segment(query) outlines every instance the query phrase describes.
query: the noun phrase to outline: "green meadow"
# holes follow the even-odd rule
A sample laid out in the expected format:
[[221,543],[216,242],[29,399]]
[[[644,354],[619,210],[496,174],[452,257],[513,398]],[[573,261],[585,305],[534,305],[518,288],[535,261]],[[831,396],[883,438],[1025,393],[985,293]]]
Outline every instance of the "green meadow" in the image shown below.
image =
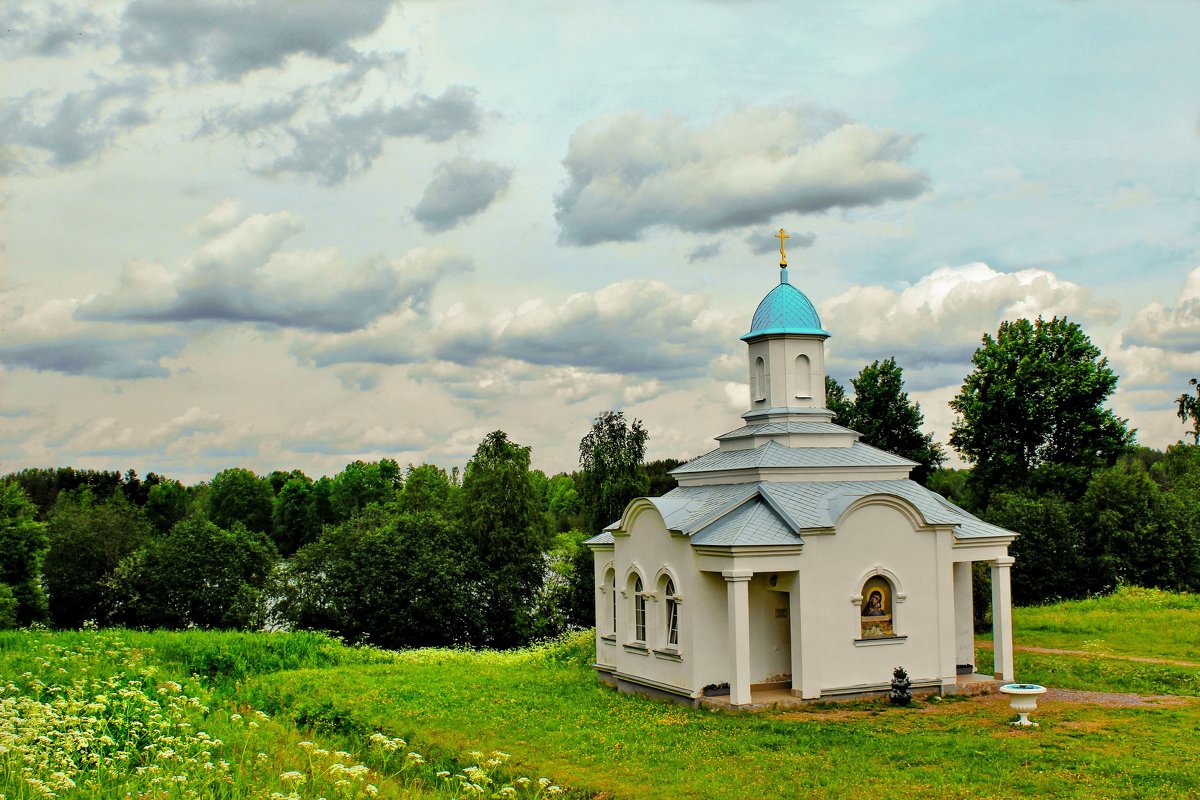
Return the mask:
[[[1200,604],[1195,596],[1127,589],[1109,597],[1015,611],[1018,644],[1081,650],[1085,656],[1017,652],[1018,679],[1092,692],[1175,696],[1120,706],[1105,694],[1084,703],[1045,699],[1034,716],[1041,728],[1017,731],[1004,697],[920,700],[905,709],[878,702],[819,704],[786,713],[736,714],[680,707],[624,695],[598,684],[591,669],[591,634],[587,632],[519,651],[419,650],[397,653],[347,646],[318,634],[148,633],[126,631],[0,633],[0,795],[7,800],[47,797],[260,798],[380,797],[425,798],[485,797],[668,798],[858,797],[1005,798],[1014,796],[1200,798],[1200,683],[1193,667],[1128,661],[1125,656],[1195,660]],[[977,660],[986,667],[991,651],[980,647]]]

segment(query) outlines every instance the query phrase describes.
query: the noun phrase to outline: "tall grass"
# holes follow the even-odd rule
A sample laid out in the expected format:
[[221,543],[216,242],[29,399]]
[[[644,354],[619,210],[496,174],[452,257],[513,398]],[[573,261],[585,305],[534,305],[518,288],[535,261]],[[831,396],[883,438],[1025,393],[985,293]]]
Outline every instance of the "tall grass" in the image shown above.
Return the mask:
[[1044,727],[1034,732],[1015,731],[1006,724],[1013,717],[1004,698],[923,702],[910,709],[894,709],[882,702],[812,709],[786,714],[732,715],[669,705],[617,693],[599,684],[589,667],[590,635],[586,633],[530,651],[494,654],[432,649],[400,654],[394,664],[299,671],[248,681],[247,692],[256,704],[327,731],[353,732],[380,729],[421,742],[424,750],[453,753],[473,742],[492,747],[507,745],[515,768],[554,774],[582,795],[617,798],[908,797],[1200,797],[1200,745],[1186,734],[1200,726],[1200,704],[1123,709],[1063,705],[1038,717]]
[[1014,608],[1014,631],[1019,644],[1056,648],[1089,650],[1093,652],[1200,662],[1200,595],[1125,586],[1104,596],[1043,606]]
[[[503,781],[504,752],[472,753],[461,770],[438,770],[402,739],[377,732],[358,741],[359,754],[305,738],[302,731],[247,705],[235,692],[235,679],[298,665],[390,662],[393,655],[347,647],[320,636],[199,633],[82,632],[24,632],[0,636],[0,798],[7,800],[64,797],[97,798],[257,798],[287,800],[366,797],[439,798],[470,796],[537,798],[562,792],[549,779]],[[329,735],[327,742],[341,743],[343,738]]]

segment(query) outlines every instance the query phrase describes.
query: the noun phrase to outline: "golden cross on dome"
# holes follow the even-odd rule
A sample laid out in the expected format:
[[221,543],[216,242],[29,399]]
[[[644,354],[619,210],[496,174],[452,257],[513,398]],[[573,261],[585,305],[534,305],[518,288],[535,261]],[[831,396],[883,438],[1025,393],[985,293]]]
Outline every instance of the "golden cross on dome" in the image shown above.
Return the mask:
[[790,237],[783,228],[779,228],[779,233],[775,234],[775,238],[780,239],[780,251],[781,257],[780,268],[786,268],[787,264],[785,249],[785,240]]

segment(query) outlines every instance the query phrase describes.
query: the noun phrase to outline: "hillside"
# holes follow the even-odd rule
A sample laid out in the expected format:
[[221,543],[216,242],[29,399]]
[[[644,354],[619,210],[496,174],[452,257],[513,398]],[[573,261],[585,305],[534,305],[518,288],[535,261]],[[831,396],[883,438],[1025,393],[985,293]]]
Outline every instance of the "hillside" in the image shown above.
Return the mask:
[[588,632],[520,651],[421,650],[398,653],[347,647],[320,635],[132,632],[11,632],[0,635],[0,789],[4,797],[110,797],[132,791],[148,797],[541,796],[558,793],[550,775],[574,797],[643,798],[907,796],[911,797],[1200,797],[1200,744],[1187,734],[1200,727],[1200,681],[1195,668],[1129,659],[1175,658],[1199,652],[1193,634],[1200,622],[1200,597],[1125,589],[1109,598],[1017,610],[1018,644],[1082,651],[1083,655],[1018,652],[1018,678],[1072,691],[1049,695],[1034,716],[1043,726],[1030,732],[1009,729],[1010,712],[1003,697],[931,700],[901,710],[882,703],[819,704],[800,712],[736,715],[672,706],[615,693],[593,679]]

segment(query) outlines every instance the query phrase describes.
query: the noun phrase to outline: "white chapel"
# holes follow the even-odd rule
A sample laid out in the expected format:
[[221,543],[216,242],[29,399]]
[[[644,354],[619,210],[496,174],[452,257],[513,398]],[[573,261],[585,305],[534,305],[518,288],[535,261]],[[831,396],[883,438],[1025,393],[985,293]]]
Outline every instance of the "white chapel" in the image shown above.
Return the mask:
[[679,486],[661,497],[634,499],[619,519],[585,543],[594,552],[597,620],[595,669],[603,680],[624,690],[690,702],[728,687],[728,704],[738,708],[784,690],[796,698],[817,699],[882,691],[889,687],[894,666],[903,665],[916,688],[953,693],[969,681],[989,680],[974,673],[972,562],[986,562],[991,568],[995,679],[1013,681],[1009,546],[1017,534],[988,524],[907,478],[915,463],[860,442],[858,433],[832,423],[833,413],[825,408],[824,330],[812,302],[790,282],[782,246],[779,282],[760,302],[743,339],[748,347],[750,405],[741,427],[716,437],[718,448],[673,470]]

